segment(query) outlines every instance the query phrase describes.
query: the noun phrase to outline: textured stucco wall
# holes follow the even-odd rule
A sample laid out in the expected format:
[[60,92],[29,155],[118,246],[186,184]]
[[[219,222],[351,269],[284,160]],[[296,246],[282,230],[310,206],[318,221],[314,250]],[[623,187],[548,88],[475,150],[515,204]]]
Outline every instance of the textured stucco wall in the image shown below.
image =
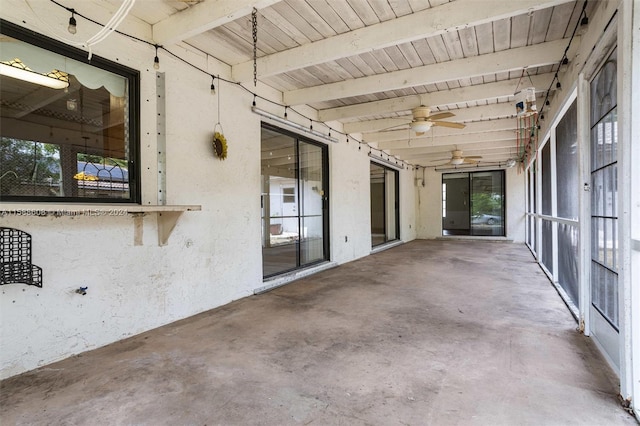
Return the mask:
[[[156,213],[148,213],[143,219],[143,246],[134,246],[134,219],[130,216],[25,217],[5,216],[1,225],[25,230],[33,236],[33,262],[44,269],[43,289],[21,285],[8,285],[0,287],[0,378],[8,377],[222,305],[251,294],[262,285],[260,186],[260,117],[251,112],[252,95],[233,85],[217,82],[217,95],[210,93],[210,77],[160,52],[161,70],[166,76],[167,204],[194,204],[202,206],[202,211],[183,213],[166,246],[158,247]],[[331,261],[338,263],[347,262],[370,254],[369,151],[342,137],[338,144],[329,143]],[[157,204],[156,71],[152,68],[154,48],[115,34],[94,48],[93,53],[141,72],[141,160],[143,205]],[[414,230],[413,182],[410,171],[401,171],[401,187],[403,240],[413,239],[409,224]],[[50,36],[21,0],[7,0],[2,9],[2,18]],[[211,73],[229,79],[229,67],[199,53],[172,45],[171,50]],[[229,157],[224,162],[214,158],[210,141],[217,115],[218,95],[220,99],[220,118],[229,146]],[[63,34],[69,17],[65,11],[49,2],[39,2],[38,13]],[[125,21],[121,30],[150,38],[147,24]],[[100,4],[83,6],[83,12],[106,23],[108,15]],[[259,85],[259,94],[278,101],[282,95]],[[98,29],[83,22],[77,36],[91,35]],[[81,286],[89,287],[85,297],[74,292]],[[38,204],[30,203],[23,208],[37,208]]]

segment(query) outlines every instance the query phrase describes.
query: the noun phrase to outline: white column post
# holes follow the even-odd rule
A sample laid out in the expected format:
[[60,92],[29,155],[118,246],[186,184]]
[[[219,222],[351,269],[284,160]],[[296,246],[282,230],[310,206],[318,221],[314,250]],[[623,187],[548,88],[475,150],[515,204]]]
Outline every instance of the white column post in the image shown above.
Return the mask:
[[590,303],[591,299],[590,288],[591,248],[591,204],[590,186],[591,182],[590,169],[590,87],[582,72],[578,77],[577,118],[578,127],[577,131],[578,149],[579,185],[576,189],[579,194],[579,247],[578,251],[579,269],[579,299],[578,304],[580,319],[580,326],[586,336],[590,336]]

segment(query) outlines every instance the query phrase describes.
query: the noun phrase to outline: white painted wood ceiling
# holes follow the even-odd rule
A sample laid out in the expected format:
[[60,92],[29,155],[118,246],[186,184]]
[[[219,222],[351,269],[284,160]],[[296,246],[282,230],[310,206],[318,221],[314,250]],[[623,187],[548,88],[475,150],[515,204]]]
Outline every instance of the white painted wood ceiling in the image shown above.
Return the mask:
[[[231,66],[234,80],[251,84],[253,79],[253,50],[251,9],[258,8],[257,72],[259,81],[282,92],[286,105],[308,105],[318,111],[321,121],[337,120],[344,123],[346,133],[362,133],[362,140],[416,165],[433,166],[435,158],[448,157],[452,149],[462,149],[465,155],[482,155],[481,164],[495,164],[516,156],[516,127],[514,92],[533,84],[540,97],[547,91],[582,10],[583,0],[267,0],[143,0],[137,2],[131,14],[153,26],[154,41],[166,47],[176,43],[186,43]],[[434,112],[450,111],[456,115],[446,120],[467,124],[464,129],[434,127],[421,137],[409,130],[411,109],[422,104],[430,106]],[[596,1],[589,1],[587,15],[596,7]],[[117,7],[119,0],[106,0]],[[573,42],[569,57],[575,52]]]

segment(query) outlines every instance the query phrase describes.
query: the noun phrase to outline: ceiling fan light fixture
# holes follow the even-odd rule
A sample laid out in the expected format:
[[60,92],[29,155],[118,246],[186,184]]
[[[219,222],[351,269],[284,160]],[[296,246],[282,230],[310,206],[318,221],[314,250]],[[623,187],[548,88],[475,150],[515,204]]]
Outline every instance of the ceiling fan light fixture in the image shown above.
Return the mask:
[[430,130],[433,124],[433,122],[424,120],[415,120],[411,122],[410,126],[412,130],[418,133],[422,133],[426,132]]
[[453,158],[450,160],[450,164],[455,165],[460,165],[464,163],[464,158]]

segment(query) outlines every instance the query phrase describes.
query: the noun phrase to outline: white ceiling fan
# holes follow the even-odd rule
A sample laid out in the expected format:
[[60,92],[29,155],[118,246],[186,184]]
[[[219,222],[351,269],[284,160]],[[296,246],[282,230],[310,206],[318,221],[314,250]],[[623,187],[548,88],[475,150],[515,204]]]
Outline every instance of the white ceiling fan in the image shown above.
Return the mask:
[[447,162],[439,165],[452,165],[473,164],[477,164],[482,157],[483,156],[463,156],[463,150],[451,150],[452,156],[449,158],[443,158],[430,161],[435,162],[447,161]]
[[418,136],[422,135],[434,126],[438,126],[461,129],[465,127],[465,125],[461,123],[450,122],[446,121],[440,121],[443,119],[455,116],[455,114],[448,112],[443,112],[431,115],[431,108],[422,105],[412,109],[412,114],[413,118],[410,124],[411,129],[416,132],[417,137]]

